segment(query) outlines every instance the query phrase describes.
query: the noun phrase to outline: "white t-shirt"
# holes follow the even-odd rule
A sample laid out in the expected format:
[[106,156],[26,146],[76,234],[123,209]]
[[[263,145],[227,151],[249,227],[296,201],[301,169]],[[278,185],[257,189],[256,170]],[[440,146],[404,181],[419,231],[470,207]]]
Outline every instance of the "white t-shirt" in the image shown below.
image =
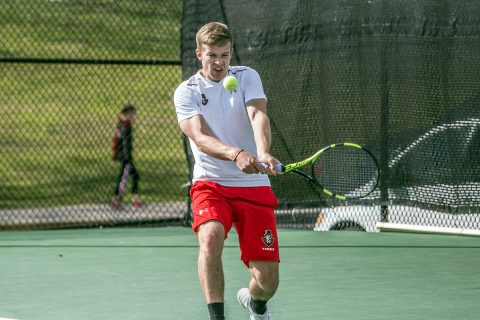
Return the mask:
[[[243,149],[256,156],[256,146],[252,129],[245,105],[251,99],[266,99],[260,77],[254,69],[247,67],[231,66],[227,74],[235,76],[239,82],[236,90],[232,92],[226,90],[221,82],[214,82],[202,76],[199,71],[189,79],[181,83],[175,91],[174,98],[178,122],[182,121],[196,115],[201,115],[208,125],[216,138],[229,145]],[[190,138],[190,144],[195,160],[193,182],[200,180],[212,181],[225,186],[270,186],[269,176],[262,174],[244,174],[233,161],[220,160],[198,150],[194,142]]]

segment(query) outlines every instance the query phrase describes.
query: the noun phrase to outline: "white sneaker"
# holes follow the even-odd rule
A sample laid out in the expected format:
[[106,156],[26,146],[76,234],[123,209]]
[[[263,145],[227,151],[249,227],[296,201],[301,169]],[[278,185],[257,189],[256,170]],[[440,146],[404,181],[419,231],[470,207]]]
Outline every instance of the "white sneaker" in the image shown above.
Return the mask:
[[251,297],[248,288],[242,288],[238,291],[237,296],[237,298],[242,307],[249,311],[250,315],[250,320],[272,320],[272,318],[271,314],[268,309],[267,307],[267,309],[263,315],[260,315],[256,313],[251,309],[250,304]]

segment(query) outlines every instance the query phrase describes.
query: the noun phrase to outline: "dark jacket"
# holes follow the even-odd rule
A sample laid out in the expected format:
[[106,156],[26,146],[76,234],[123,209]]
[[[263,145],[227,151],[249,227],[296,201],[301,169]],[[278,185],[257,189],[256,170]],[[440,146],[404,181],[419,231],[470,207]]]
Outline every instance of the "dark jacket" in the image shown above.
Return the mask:
[[133,128],[131,124],[128,120],[123,121],[119,121],[116,127],[115,132],[112,143],[113,154],[112,156],[114,161],[132,162],[133,154]]

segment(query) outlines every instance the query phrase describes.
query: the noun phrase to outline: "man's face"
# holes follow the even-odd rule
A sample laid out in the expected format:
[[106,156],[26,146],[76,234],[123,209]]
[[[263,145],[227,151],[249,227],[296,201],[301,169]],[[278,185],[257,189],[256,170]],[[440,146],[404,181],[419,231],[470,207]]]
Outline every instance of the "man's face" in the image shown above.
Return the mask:
[[231,58],[231,44],[227,43],[226,45],[222,46],[211,46],[203,45],[201,49],[196,49],[197,58],[201,61],[202,65],[202,75],[208,79],[217,82],[224,78],[228,70],[230,64]]

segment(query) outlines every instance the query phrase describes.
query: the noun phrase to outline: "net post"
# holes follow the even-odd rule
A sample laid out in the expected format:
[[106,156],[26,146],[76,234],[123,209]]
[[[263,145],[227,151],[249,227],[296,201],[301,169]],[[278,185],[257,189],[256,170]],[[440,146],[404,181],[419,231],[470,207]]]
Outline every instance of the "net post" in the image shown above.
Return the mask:
[[[380,187],[381,209],[380,216],[381,222],[388,222],[388,183],[389,169],[388,165],[389,127],[389,96],[390,82],[389,75],[388,52],[389,44],[388,37],[385,37],[381,51],[380,62],[381,73],[380,86],[380,114],[381,121],[380,126],[381,147],[380,154]],[[384,6],[382,10],[386,11],[386,6]]]
[[184,133],[182,136],[182,140],[184,151],[187,156],[186,157],[188,169],[188,181],[186,193],[187,203],[187,209],[184,216],[182,220],[184,226],[190,227],[193,223],[193,213],[191,207],[191,203],[192,205],[190,194],[190,190],[192,186],[191,183],[193,176],[193,171],[194,161],[192,161],[193,157],[188,140],[188,138]]

